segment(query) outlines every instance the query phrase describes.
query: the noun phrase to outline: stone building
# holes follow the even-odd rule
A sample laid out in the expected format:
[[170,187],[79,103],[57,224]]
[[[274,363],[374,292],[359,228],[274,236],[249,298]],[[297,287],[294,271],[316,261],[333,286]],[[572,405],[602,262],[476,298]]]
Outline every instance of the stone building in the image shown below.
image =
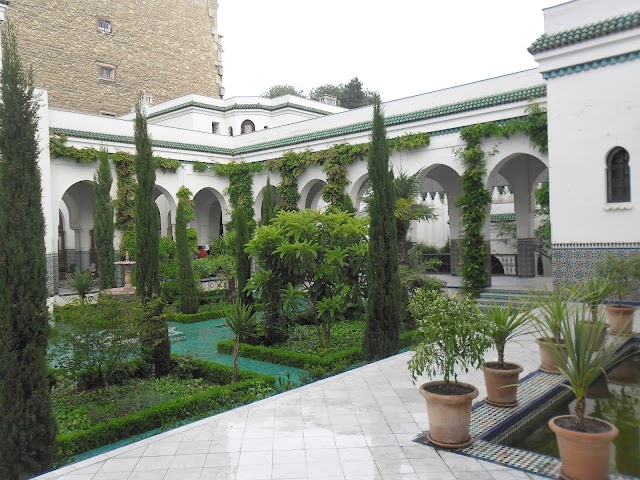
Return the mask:
[[150,96],[153,102],[161,102],[189,94],[198,94],[220,99],[225,91],[222,86],[221,37],[218,33],[217,0],[156,0],[149,2],[121,0],[11,0],[4,3],[6,19],[12,22],[17,29],[20,53],[25,63],[34,66],[35,86],[48,90],[49,104],[54,108],[114,116],[128,112],[143,93]]

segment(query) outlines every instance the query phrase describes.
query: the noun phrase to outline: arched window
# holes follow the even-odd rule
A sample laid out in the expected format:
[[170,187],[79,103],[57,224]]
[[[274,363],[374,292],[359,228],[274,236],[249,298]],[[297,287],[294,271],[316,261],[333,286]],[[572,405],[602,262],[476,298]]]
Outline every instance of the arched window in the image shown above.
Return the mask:
[[620,147],[615,147],[609,154],[607,158],[607,203],[629,202],[631,197],[630,194],[630,178],[629,155],[625,149]]
[[241,134],[251,133],[255,131],[255,127],[254,123],[250,120],[246,120],[242,122],[241,127]]
[[228,127],[228,130],[229,136],[233,136],[233,127]]

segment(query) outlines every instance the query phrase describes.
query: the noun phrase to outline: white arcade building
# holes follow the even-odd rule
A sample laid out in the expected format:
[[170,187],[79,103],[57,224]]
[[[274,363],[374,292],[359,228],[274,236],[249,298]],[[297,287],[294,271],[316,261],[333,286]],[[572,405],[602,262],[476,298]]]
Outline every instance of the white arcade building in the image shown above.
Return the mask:
[[[533,246],[535,203],[532,196],[538,185],[549,180],[552,233],[552,273],[558,283],[584,278],[592,271],[594,263],[609,251],[622,256],[640,252],[640,15],[638,0],[577,0],[544,10],[545,32],[529,49],[539,68],[384,103],[389,139],[409,133],[430,132],[429,146],[392,153],[393,168],[412,174],[423,168],[423,192],[442,211],[440,222],[426,227],[418,224],[412,228],[413,239],[439,245],[450,242],[453,274],[456,270],[461,238],[459,209],[455,205],[464,168],[454,151],[465,146],[460,136],[460,128],[486,122],[503,122],[524,116],[532,101],[548,111],[548,153],[542,154],[524,134],[487,139],[481,144],[487,155],[486,187],[494,192],[493,214],[513,214],[517,235],[513,253],[492,242],[492,252],[517,254],[517,274],[523,276],[536,276],[536,258]],[[146,107],[156,155],[182,162],[176,173],[158,171],[156,189],[162,235],[173,235],[178,189],[184,185],[195,194],[195,224],[201,245],[220,235],[229,217],[228,179],[210,172],[198,173],[193,165],[205,163],[258,162],[278,158],[289,151],[322,150],[337,144],[369,142],[372,107],[351,110],[290,96],[273,99],[247,97],[218,100],[193,95]],[[92,235],[95,200],[92,184],[96,165],[50,155],[49,140],[51,136],[67,136],[66,146],[134,152],[132,113],[115,119],[48,108],[46,92],[42,92],[40,132],[43,191],[50,292],[58,291],[58,262],[88,268],[95,254]],[[301,208],[322,208],[321,191],[327,179],[320,166],[308,167],[298,178]],[[347,166],[349,183],[345,190],[357,207],[368,185],[365,160]],[[278,172],[254,174],[255,214],[259,219],[267,174],[274,186],[281,181]],[[486,239],[490,241],[491,219],[488,214],[485,227]],[[115,181],[111,197],[117,197]]]

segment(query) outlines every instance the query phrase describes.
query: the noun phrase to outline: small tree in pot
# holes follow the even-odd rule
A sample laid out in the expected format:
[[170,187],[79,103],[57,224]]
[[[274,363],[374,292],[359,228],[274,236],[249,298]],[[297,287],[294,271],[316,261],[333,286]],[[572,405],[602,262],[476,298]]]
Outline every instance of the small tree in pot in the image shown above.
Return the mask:
[[617,297],[617,303],[608,305],[606,307],[608,314],[608,321],[610,328],[610,332],[616,334],[627,334],[631,332],[635,307],[624,303],[624,298],[640,290],[640,255],[637,254],[624,258],[609,254],[605,257],[603,261],[596,265],[596,270],[597,276],[607,278],[613,285],[613,292]]
[[562,462],[562,478],[572,478],[584,480],[602,480],[608,478],[608,467],[611,441],[618,436],[618,431],[615,426],[603,420],[585,416],[587,390],[596,379],[607,369],[623,358],[625,352],[620,349],[626,338],[617,337],[598,349],[599,329],[604,328],[604,318],[598,314],[595,320],[596,328],[592,328],[588,321],[592,319],[588,305],[575,310],[561,322],[560,327],[565,342],[562,347],[552,342],[549,347],[557,362],[559,370],[569,383],[564,386],[576,395],[575,415],[565,415],[552,418],[549,422],[549,426],[556,434]]
[[493,303],[484,309],[484,314],[489,323],[489,329],[487,333],[493,342],[498,354],[498,360],[494,362],[486,362],[483,367],[487,392],[487,402],[496,406],[509,407],[517,405],[517,383],[523,367],[515,363],[505,362],[504,353],[507,342],[526,333],[525,327],[530,320],[530,310],[509,303],[505,306]]
[[599,334],[597,347],[600,347],[604,342],[606,334],[606,325],[601,325],[597,324],[597,320],[599,312],[599,308],[606,298],[614,292],[615,287],[611,281],[605,277],[593,277],[586,281],[575,285],[574,290],[576,297],[584,302],[588,308],[589,314],[588,325],[592,328],[601,328],[598,332]]
[[445,380],[428,382],[420,386],[419,391],[426,400],[430,431],[428,437],[433,444],[446,448],[463,448],[473,441],[469,433],[472,400],[478,396],[478,389],[469,384],[458,382],[456,366],[466,372],[471,368],[478,368],[484,360],[484,353],[491,345],[491,341],[486,334],[490,327],[487,319],[480,311],[471,298],[454,299],[439,291],[430,291],[421,287],[410,301],[409,307],[418,325],[418,342],[414,355],[408,363],[408,367],[415,381],[421,374],[430,377],[442,375]]

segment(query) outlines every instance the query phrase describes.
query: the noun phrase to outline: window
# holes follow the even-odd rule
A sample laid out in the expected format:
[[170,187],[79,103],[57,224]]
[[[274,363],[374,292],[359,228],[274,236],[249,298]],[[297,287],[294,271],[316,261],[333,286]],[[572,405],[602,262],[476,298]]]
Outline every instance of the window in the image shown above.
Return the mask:
[[107,111],[102,111],[101,110],[100,115],[109,117],[113,117],[115,118],[117,116],[116,113]]
[[630,202],[630,178],[629,155],[625,149],[620,147],[615,147],[609,154],[607,158],[607,202],[611,203]]
[[233,136],[233,127],[229,127],[228,130],[229,136]]
[[111,21],[103,18],[99,18],[98,21],[98,31],[100,32],[109,34],[112,33],[112,28]]
[[214,134],[218,134],[220,129],[220,124],[217,122],[212,122],[212,133]]
[[101,65],[99,67],[99,75],[101,80],[104,80],[111,81],[115,80],[115,68],[113,67]]
[[255,131],[255,127],[254,123],[250,120],[246,120],[242,122],[241,127],[241,134],[251,133]]

